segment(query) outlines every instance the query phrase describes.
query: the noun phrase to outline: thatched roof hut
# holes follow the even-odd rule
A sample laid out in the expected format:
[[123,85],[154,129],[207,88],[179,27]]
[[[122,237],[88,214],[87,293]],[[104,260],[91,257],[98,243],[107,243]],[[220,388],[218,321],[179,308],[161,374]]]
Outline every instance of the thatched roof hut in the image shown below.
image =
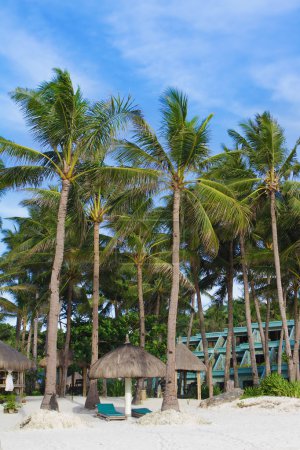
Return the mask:
[[125,344],[109,352],[92,365],[90,371],[89,376],[91,379],[104,378],[125,378],[125,416],[131,416],[131,403],[132,397],[131,395],[132,387],[131,388],[132,378],[164,377],[166,373],[166,367],[164,363],[157,358],[150,354],[142,348],[131,345],[127,339]]
[[22,372],[26,370],[31,369],[35,367],[34,363],[17,350],[1,341],[0,342],[0,370],[7,370],[19,372]]
[[89,374],[90,379],[105,378],[137,378],[164,377],[166,372],[166,367],[163,362],[140,347],[134,346],[130,343],[126,343],[111,351],[102,357],[95,363],[91,367]]
[[207,370],[204,364],[193,352],[189,350],[187,346],[181,343],[176,344],[175,363],[176,371],[198,372]]
[[196,372],[197,376],[197,397],[199,401],[201,398],[201,379],[200,372],[207,371],[205,364],[192,352],[188,348],[188,347],[179,341],[180,342],[176,345],[175,356],[175,366],[176,372],[184,372],[185,381],[186,379],[187,372]]
[[[57,352],[56,365],[57,369],[59,367],[63,367],[64,363],[64,350],[58,350]],[[44,357],[39,363],[40,367],[45,368],[47,367],[47,357]],[[73,362],[73,352],[71,351],[69,351],[68,356],[68,366],[72,364]]]

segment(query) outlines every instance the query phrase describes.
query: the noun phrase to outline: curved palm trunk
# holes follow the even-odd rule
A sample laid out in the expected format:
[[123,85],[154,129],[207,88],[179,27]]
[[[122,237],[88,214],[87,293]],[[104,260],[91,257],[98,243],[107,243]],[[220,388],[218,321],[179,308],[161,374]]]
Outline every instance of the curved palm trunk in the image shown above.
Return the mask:
[[47,360],[47,365],[45,391],[41,406],[42,409],[51,409],[58,410],[58,405],[56,397],[56,375],[57,341],[57,333],[59,310],[59,288],[60,274],[63,261],[64,252],[65,230],[65,222],[67,210],[67,205],[70,188],[70,181],[66,179],[62,179],[62,188],[59,206],[57,224],[55,254],[52,269],[50,285],[50,308],[48,316],[47,337],[47,346],[46,350]]
[[228,331],[226,345],[225,370],[224,371],[224,383],[225,391],[229,390],[230,370],[232,353],[233,331],[233,242],[231,241],[229,245],[229,263],[227,275],[227,282],[228,304]]
[[241,233],[240,240],[240,248],[241,252],[243,279],[244,287],[245,309],[246,320],[248,340],[249,346],[251,365],[252,371],[253,384],[254,386],[259,384],[259,381],[256,360],[254,342],[253,338],[252,329],[251,313],[250,304],[249,288],[248,277],[248,270],[245,258],[245,248],[244,237]]
[[272,190],[270,194],[270,203],[271,215],[272,231],[273,249],[276,275],[277,291],[279,307],[282,321],[282,325],[284,333],[285,343],[285,351],[287,356],[288,362],[288,372],[290,381],[294,381],[294,366],[289,336],[287,322],[286,311],[283,294],[281,276],[281,272],[280,263],[278,242],[277,227],[276,212],[275,197],[275,192]]
[[62,381],[61,385],[60,394],[61,397],[65,397],[66,393],[67,374],[68,370],[69,352],[70,348],[71,332],[71,322],[72,306],[73,284],[72,280],[70,280],[68,285],[67,304],[67,314],[66,333],[64,349],[64,363],[62,369]]
[[[138,297],[139,314],[140,334],[140,347],[145,348],[145,312],[143,296],[143,283],[142,266],[139,262],[136,267],[137,269],[137,275]],[[135,395],[132,403],[136,405],[141,403],[141,391],[144,387],[144,381],[141,377],[137,382],[137,386],[135,391]]]
[[[100,277],[100,264],[99,241],[99,236],[100,226],[99,222],[94,222],[94,256],[93,279],[93,300],[92,323],[92,354],[91,365],[95,363],[98,359],[99,348],[98,347],[99,311],[99,299]],[[88,393],[85,404],[85,408],[90,409],[94,409],[96,404],[100,403],[97,385],[97,380],[90,380],[90,385]]]
[[255,292],[255,288],[254,281],[252,280],[250,281],[251,287],[252,295],[255,307],[256,314],[258,323],[261,340],[263,351],[265,362],[265,372],[266,376],[270,374],[271,370],[270,365],[269,354],[269,350],[267,345],[266,347],[266,342],[265,333],[263,328],[261,316],[260,311],[260,306]]
[[179,411],[179,405],[177,397],[177,378],[175,379],[176,374],[175,367],[175,349],[176,329],[179,291],[180,265],[179,257],[180,241],[180,227],[179,223],[180,217],[180,191],[178,187],[174,187],[173,208],[173,227],[172,260],[172,283],[168,319],[167,350],[166,379],[166,386],[162,406],[162,411],[172,409]]

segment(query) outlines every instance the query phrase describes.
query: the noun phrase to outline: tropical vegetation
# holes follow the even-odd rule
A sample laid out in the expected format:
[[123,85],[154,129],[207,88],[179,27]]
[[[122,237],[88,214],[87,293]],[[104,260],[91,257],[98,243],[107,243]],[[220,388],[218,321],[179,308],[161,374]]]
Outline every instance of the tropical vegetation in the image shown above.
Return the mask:
[[[17,88],[11,96],[21,110],[35,144],[32,148],[12,141],[9,136],[0,138],[0,151],[4,162],[0,168],[0,190],[4,196],[9,190],[22,187],[30,197],[22,202],[27,216],[11,218],[12,226],[1,230],[6,249],[0,260],[0,339],[12,344],[37,362],[46,355],[47,367],[42,408],[58,409],[57,394],[65,396],[67,374],[82,364],[93,364],[100,356],[124,342],[127,333],[133,343],[146,349],[166,362],[166,383],[162,409],[179,409],[175,376],[175,337],[188,335],[201,332],[205,364],[210,365],[206,332],[227,327],[229,331],[226,345],[225,390],[230,377],[230,367],[234,368],[234,384],[239,385],[233,326],[247,325],[253,382],[255,387],[259,383],[251,323],[258,320],[264,351],[266,374],[270,374],[268,322],[280,318],[290,381],[299,380],[300,315],[299,311],[300,257],[299,227],[300,223],[300,190],[297,142],[290,151],[287,147],[284,130],[269,112],[263,112],[227,132],[232,146],[221,148],[219,153],[210,150],[213,115],[202,119],[190,115],[189,98],[177,89],[169,88],[161,95],[160,128],[155,132],[130,97],[115,96],[94,102],[84,98],[80,88],[74,88],[70,73],[55,68],[53,78],[34,89]],[[99,399],[97,381],[91,383],[85,406],[91,409]],[[290,317],[295,319],[295,344],[292,352],[288,336],[287,321]],[[56,383],[58,350],[63,353],[63,369],[58,393]],[[31,373],[31,392],[39,374]],[[73,353],[74,364],[67,368],[70,349]],[[241,295],[237,295],[235,286],[240,286]],[[8,325],[14,319],[16,327]]]

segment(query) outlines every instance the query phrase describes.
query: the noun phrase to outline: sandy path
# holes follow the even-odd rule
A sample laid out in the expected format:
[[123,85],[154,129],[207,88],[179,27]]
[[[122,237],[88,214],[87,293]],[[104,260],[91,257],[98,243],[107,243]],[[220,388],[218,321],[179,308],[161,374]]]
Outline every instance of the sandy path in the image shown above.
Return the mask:
[[[5,415],[0,411],[0,450],[99,450],[196,450],[202,448],[206,450],[249,450],[253,449],[268,450],[300,450],[300,409],[290,407],[290,400],[286,399],[287,411],[268,408],[264,409],[258,406],[242,409],[232,405],[224,405],[220,407],[203,410],[197,407],[198,401],[181,401],[181,409],[192,414],[199,415],[212,423],[197,425],[148,426],[139,426],[133,418],[123,422],[106,422],[94,417],[92,413],[83,410],[83,399],[77,396],[72,403],[71,399],[60,400],[60,408],[62,412],[72,412],[81,416],[87,423],[86,428],[76,429],[50,430],[19,430],[15,428],[25,415],[38,410],[41,398],[30,398],[27,403],[17,415]],[[156,410],[160,408],[161,400],[151,399],[144,402],[144,406]],[[113,399],[116,405],[123,406],[123,399]]]

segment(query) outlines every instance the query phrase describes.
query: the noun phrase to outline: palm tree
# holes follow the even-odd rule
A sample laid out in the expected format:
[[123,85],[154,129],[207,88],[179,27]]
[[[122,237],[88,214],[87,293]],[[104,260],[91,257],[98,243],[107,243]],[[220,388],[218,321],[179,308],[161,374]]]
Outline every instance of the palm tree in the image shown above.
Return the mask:
[[[119,121],[123,119],[124,114],[135,113],[129,100],[124,102],[119,99],[112,99],[108,102],[98,102],[90,108],[88,102],[83,98],[80,88],[74,89],[69,73],[55,68],[55,75],[51,81],[42,83],[39,88],[33,90],[18,88],[12,93],[11,97],[20,107],[37,142],[44,148],[44,152],[23,146],[5,139],[0,139],[0,151],[34,165],[16,166],[1,171],[3,181],[8,186],[20,186],[28,184],[39,184],[44,178],[57,177],[61,180],[61,193],[57,219],[56,240],[50,285],[50,306],[47,331],[47,373],[44,397],[40,408],[59,410],[56,398],[56,363],[57,329],[59,310],[59,292],[60,274],[63,261],[65,233],[65,224],[68,200],[71,184],[77,182],[78,178],[89,171],[91,177],[103,175],[104,170],[88,166],[80,169],[81,161],[90,153],[94,152],[111,138],[111,131]],[[105,115],[105,108],[109,104],[113,104],[113,116]],[[105,170],[112,176],[113,170]]]
[[[269,202],[272,231],[272,237],[277,286],[277,292],[280,311],[285,339],[285,349],[288,361],[289,378],[294,380],[294,367],[292,354],[288,332],[286,312],[283,293],[279,252],[277,225],[277,217],[278,213],[276,205],[276,196],[279,196],[283,188],[284,183],[291,175],[295,166],[298,141],[290,153],[286,151],[284,132],[276,120],[271,116],[269,112],[265,112],[260,115],[256,115],[254,120],[249,120],[245,123],[240,124],[243,134],[240,134],[233,130],[229,130],[229,134],[241,148],[244,153],[249,159],[250,166],[255,170],[261,184],[257,189],[257,196],[266,195]],[[299,191],[300,184],[293,180],[294,188]]]
[[[135,119],[135,142],[124,141],[119,147],[119,155],[123,162],[154,169],[159,174],[159,186],[163,189],[167,189],[171,191],[173,203],[172,220],[172,281],[169,306],[168,321],[167,354],[166,388],[162,406],[162,410],[179,408],[175,383],[175,342],[180,274],[180,216],[181,198],[184,194],[195,223],[201,230],[200,234],[205,246],[217,247],[217,241],[212,224],[208,217],[202,202],[199,198],[199,194],[206,199],[205,204],[212,214],[218,208],[224,219],[228,220],[233,216],[239,220],[239,226],[245,219],[239,204],[224,187],[215,182],[196,177],[207,160],[209,154],[208,145],[208,126],[211,116],[200,123],[197,117],[188,120],[188,102],[187,97],[176,89],[168,89],[161,98],[162,124],[160,132],[161,142],[146,122],[142,119]],[[191,179],[187,179],[190,173],[196,174]],[[191,184],[196,188],[190,189]]]
[[[240,154],[235,152],[231,152],[225,147],[225,156],[222,162],[217,161],[207,174],[221,180],[234,191],[236,197],[242,204],[245,203],[245,198],[251,194],[251,190],[254,184],[257,180],[251,169],[247,167]],[[244,290],[245,313],[250,356],[253,381],[253,385],[258,385],[259,381],[256,361],[255,350],[252,328],[252,323],[250,301],[249,283],[248,276],[248,266],[245,247],[245,235],[247,230],[245,229],[240,233],[239,242]],[[233,285],[232,260],[232,253],[230,249],[229,256],[229,266],[228,303],[228,334],[226,350],[225,381],[229,379],[229,368],[230,361],[229,356],[232,346],[234,338],[233,333],[233,316],[232,289]],[[234,237],[231,232],[230,228],[227,223],[220,228],[227,236],[227,240],[231,243]]]

